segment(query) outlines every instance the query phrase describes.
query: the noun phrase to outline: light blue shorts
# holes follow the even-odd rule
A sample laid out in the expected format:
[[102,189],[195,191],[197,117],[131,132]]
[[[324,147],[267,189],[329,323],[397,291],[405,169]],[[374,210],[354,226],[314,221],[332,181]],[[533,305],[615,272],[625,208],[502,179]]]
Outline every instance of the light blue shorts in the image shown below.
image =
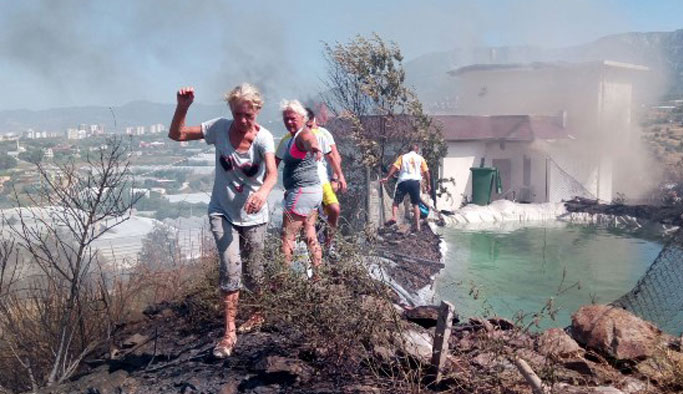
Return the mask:
[[284,214],[293,214],[302,217],[307,217],[318,208],[322,201],[323,190],[321,185],[312,185],[314,186],[309,186],[292,189],[286,191],[283,203],[283,210]]

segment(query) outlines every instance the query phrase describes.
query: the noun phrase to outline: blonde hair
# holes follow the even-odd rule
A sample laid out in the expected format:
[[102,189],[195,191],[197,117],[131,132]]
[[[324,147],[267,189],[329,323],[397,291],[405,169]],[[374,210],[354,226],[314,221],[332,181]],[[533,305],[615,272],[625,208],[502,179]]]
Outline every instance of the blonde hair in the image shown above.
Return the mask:
[[247,102],[251,105],[253,109],[260,110],[263,106],[264,102],[260,92],[256,87],[248,83],[242,83],[224,95],[224,99],[232,111],[236,105],[241,102]]
[[291,100],[283,99],[280,103],[280,109],[282,113],[288,111],[292,111],[302,116],[306,120],[308,120],[308,114],[306,110],[299,100],[295,100],[297,99]]

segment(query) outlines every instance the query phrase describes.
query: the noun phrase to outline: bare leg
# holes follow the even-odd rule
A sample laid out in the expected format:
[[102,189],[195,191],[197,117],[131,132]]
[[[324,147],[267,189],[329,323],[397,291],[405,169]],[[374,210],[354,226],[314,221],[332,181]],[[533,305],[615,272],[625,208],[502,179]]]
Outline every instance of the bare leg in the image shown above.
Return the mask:
[[304,232],[305,238],[308,248],[311,261],[314,271],[317,271],[322,261],[322,252],[319,243],[318,243],[315,225],[317,218],[317,211],[313,211],[305,220],[304,225]]
[[223,337],[215,347],[213,353],[215,357],[222,358],[227,357],[231,355],[237,339],[236,333],[235,320],[237,312],[237,307],[239,296],[239,291],[223,292],[224,313],[225,325],[225,331]]
[[327,221],[328,226],[326,235],[325,240],[326,247],[330,247],[333,239],[336,233],[339,218],[340,214],[340,205],[337,203],[325,206],[325,211],[327,215],[328,220]]
[[288,266],[291,265],[294,246],[296,237],[303,227],[305,218],[295,215],[287,213],[283,213],[283,221],[281,237],[282,243],[282,250],[285,262]]
[[414,226],[415,229],[418,233],[420,230],[420,212],[419,205],[415,204],[413,205],[414,223],[415,221]]
[[397,218],[398,210],[398,205],[397,203],[393,203],[392,206],[392,221],[396,222]]
[[239,291],[224,293],[224,300],[225,326],[225,331],[224,338],[236,339],[236,329],[235,322],[239,297]]

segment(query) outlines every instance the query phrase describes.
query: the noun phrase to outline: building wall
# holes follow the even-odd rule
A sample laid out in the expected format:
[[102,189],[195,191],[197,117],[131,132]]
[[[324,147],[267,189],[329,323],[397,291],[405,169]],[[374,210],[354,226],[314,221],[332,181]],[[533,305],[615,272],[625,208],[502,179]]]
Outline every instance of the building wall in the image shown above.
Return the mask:
[[[511,114],[556,115],[563,110],[567,111],[567,129],[573,139],[568,146],[558,144],[567,150],[561,150],[556,146],[547,153],[563,171],[552,171],[555,179],[549,194],[550,202],[566,198],[566,193],[561,191],[568,179],[579,180],[584,188],[597,198],[610,202],[615,191],[626,191],[629,182],[623,182],[636,171],[628,166],[632,161],[622,159],[632,152],[637,152],[635,131],[631,124],[631,111],[633,99],[633,71],[599,64],[590,64],[573,67],[551,67],[521,70],[470,71],[460,76],[462,88],[458,113],[470,115],[496,115]],[[532,161],[532,168],[537,166]]]
[[[546,180],[546,165],[545,160],[546,154],[541,150],[537,144],[525,142],[508,142],[502,145],[499,141],[486,144],[486,166],[490,166],[493,160],[510,160],[511,164],[511,174],[510,179],[503,179],[503,194],[502,198],[512,200],[527,199],[525,195],[529,196],[529,200],[524,202],[546,202],[545,188]],[[524,184],[524,163],[525,157],[530,160],[530,173],[528,185]]]
[[485,156],[486,148],[485,143],[481,142],[448,142],[448,151],[446,156],[443,160],[439,175],[443,179],[454,178],[454,183],[448,182],[444,184],[449,194],[440,197],[437,202],[438,209],[455,210],[459,209],[465,197],[469,200],[471,197],[471,182],[470,167],[479,166],[481,158]]
[[[509,160],[511,165],[510,177],[503,180],[503,195],[493,197],[519,201],[539,203],[546,202],[558,202],[578,196],[596,198],[599,192],[598,185],[601,170],[607,167],[606,159],[596,160],[582,150],[581,146],[573,141],[557,141],[551,142],[537,141],[532,143],[524,142],[507,142],[503,145],[499,142],[448,142],[448,155],[444,158],[441,170],[441,178],[454,178],[455,183],[444,184],[451,196],[441,196],[438,201],[438,209],[457,210],[464,202],[472,199],[472,182],[470,168],[479,166],[481,158],[485,158],[485,166],[491,166],[494,160]],[[525,183],[525,157],[529,165],[527,183]]]

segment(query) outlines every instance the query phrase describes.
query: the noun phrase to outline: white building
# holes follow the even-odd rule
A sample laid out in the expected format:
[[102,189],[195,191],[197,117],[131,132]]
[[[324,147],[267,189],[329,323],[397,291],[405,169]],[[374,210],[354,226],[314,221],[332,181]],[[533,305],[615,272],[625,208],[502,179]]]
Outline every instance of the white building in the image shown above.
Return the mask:
[[438,202],[440,209],[458,210],[464,200],[471,198],[472,188],[470,168],[479,166],[482,157],[487,167],[493,165],[499,169],[503,186],[503,193],[494,195],[493,199],[503,198],[534,202],[557,202],[577,195],[611,201],[614,194],[615,179],[622,174],[613,166],[623,147],[627,147],[636,136],[631,123],[631,111],[633,95],[632,81],[636,73],[648,70],[642,66],[606,61],[576,64],[558,63],[539,63],[520,65],[475,65],[461,68],[450,73],[460,81],[458,116],[434,116],[435,120],[442,123],[444,136],[448,144],[448,152],[442,163],[440,178],[454,178],[455,184],[446,184],[451,198],[443,197]]
[[156,134],[161,133],[165,131],[165,125],[158,123],[160,124],[155,124],[150,126],[149,128],[149,132],[152,134]]

